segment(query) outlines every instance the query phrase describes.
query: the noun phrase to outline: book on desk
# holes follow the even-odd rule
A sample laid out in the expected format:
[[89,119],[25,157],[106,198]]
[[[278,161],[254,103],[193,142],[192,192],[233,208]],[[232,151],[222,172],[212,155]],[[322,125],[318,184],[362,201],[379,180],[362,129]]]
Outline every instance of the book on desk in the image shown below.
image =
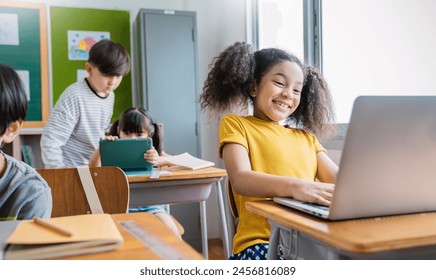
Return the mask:
[[148,172],[148,173],[140,171],[124,171],[127,176],[150,176],[150,179],[158,179],[162,175],[167,175],[171,174],[171,171],[180,170],[191,170],[193,171],[206,168],[211,167],[215,165],[213,162],[201,159],[193,156],[186,152],[181,154],[172,156],[166,156],[164,157],[166,161],[169,165],[162,168],[153,168],[152,173]]
[[[5,241],[6,247],[4,254],[4,259],[47,259],[78,255],[89,253],[102,252],[112,250],[122,245],[124,241],[117,227],[109,214],[94,214],[90,215],[79,215],[53,218],[46,220],[41,224],[32,220],[24,220],[19,222],[15,229]],[[64,234],[55,229],[66,230],[68,234]]]
[[186,152],[181,154],[172,156],[165,157],[166,161],[170,163],[171,164],[176,165],[172,168],[179,168],[183,169],[196,170],[213,166],[215,165],[213,162],[201,159],[193,156]]

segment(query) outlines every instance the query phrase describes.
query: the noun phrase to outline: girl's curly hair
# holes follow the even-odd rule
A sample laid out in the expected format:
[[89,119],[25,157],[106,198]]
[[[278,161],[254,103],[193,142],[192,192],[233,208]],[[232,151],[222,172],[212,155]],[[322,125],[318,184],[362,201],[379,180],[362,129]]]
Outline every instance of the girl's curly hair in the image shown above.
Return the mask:
[[322,135],[334,120],[333,102],[326,82],[321,74],[316,68],[309,66],[306,67],[297,57],[283,50],[275,48],[268,48],[253,52],[251,46],[244,42],[237,42],[224,50],[219,56],[215,57],[213,61],[210,65],[210,71],[204,84],[202,93],[200,97],[201,110],[209,109],[212,114],[220,115],[233,109],[242,107],[245,108],[254,100],[250,94],[254,88],[254,85],[258,85],[261,81],[263,76],[273,67],[279,63],[286,61],[297,63],[304,73],[304,83],[301,96],[300,104],[295,112],[287,117],[287,123],[293,126],[305,129],[315,134]]
[[288,117],[288,121],[292,121],[295,125],[300,126],[320,136],[325,136],[331,133],[334,128],[331,124],[335,121],[333,101],[327,84],[322,75],[317,68],[308,65],[305,69],[305,79],[301,95],[300,103],[295,112]]
[[233,45],[225,49],[219,56],[214,58],[214,60],[209,66],[211,69],[205,82],[203,88],[203,92],[200,98],[201,109],[209,108],[214,113],[221,113],[229,111],[233,108],[241,106],[244,108],[248,105],[246,101],[251,98],[250,93],[252,89],[254,66],[253,53],[249,44],[237,42]]

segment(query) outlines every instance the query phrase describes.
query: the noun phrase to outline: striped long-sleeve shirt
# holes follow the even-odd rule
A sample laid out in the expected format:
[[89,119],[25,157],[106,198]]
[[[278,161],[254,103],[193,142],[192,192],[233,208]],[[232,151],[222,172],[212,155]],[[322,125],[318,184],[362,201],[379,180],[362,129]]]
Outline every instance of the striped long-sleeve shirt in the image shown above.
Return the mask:
[[98,146],[99,139],[104,136],[105,129],[109,126],[113,112],[114,100],[114,93],[112,92],[106,97],[101,97],[96,94],[85,79],[69,86],[62,94],[52,110],[43,132],[41,139],[41,147],[42,159],[46,168],[60,167],[64,166],[75,167],[84,165],[88,165],[89,159]]

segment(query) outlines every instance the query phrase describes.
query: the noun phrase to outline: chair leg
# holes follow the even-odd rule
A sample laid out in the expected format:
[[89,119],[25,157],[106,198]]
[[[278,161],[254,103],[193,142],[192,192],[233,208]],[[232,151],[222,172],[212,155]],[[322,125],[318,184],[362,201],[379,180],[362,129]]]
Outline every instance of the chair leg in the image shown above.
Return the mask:
[[276,260],[277,258],[278,253],[279,237],[279,228],[273,225],[271,225],[271,231],[269,241],[268,256],[268,260]]
[[230,220],[232,219],[231,215],[227,215],[227,213],[231,213],[229,212],[231,211],[225,208],[224,197],[225,190],[223,190],[219,181],[217,181],[216,184],[216,189],[218,204],[218,206],[220,217],[221,226],[222,230],[221,235],[222,233],[222,238],[224,250],[224,255],[226,260],[227,259],[229,258],[231,253],[230,244],[231,241],[230,236],[229,227],[230,227],[229,223],[233,221]]

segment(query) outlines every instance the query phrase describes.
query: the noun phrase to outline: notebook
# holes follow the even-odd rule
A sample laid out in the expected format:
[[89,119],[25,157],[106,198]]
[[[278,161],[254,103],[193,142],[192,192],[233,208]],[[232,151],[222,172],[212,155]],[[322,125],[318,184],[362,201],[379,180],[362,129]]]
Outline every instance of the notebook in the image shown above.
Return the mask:
[[71,232],[72,236],[65,236],[51,229],[36,223],[31,220],[26,220],[20,221],[13,232],[6,240],[7,247],[4,254],[4,259],[47,259],[113,250],[122,245],[124,241],[115,223],[109,214],[80,215],[50,218],[47,222],[51,224]]
[[100,140],[99,147],[100,145],[100,154],[102,166],[115,166],[119,167],[128,175],[134,175],[151,174],[153,170],[153,165],[144,159],[144,153],[152,147],[152,138],[123,138],[112,141],[110,140]]
[[196,170],[213,166],[215,165],[214,162],[209,161],[198,158],[193,156],[186,152],[178,155],[170,156],[166,157],[167,162],[168,162],[175,165],[179,168],[184,169]]
[[332,220],[338,220],[435,211],[436,207],[436,96],[361,96],[355,100],[349,126],[347,131],[336,183],[330,207],[327,211],[318,211],[318,207],[288,198],[273,198],[275,202],[324,218]]

